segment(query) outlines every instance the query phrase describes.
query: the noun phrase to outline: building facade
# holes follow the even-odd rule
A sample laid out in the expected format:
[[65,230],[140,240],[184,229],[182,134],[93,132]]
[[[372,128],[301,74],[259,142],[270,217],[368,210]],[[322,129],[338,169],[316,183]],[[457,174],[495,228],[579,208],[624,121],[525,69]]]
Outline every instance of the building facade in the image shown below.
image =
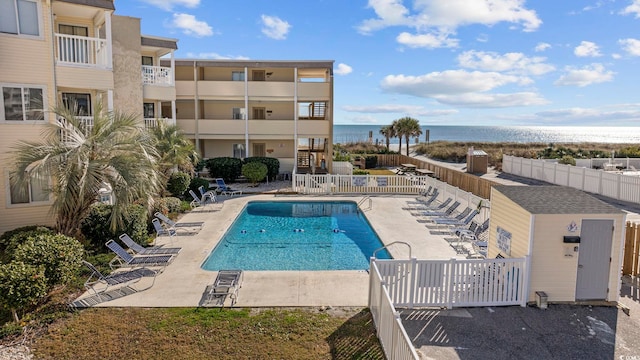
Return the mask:
[[[326,172],[331,169],[333,126],[333,61],[180,60],[176,60],[176,122],[189,138],[193,139],[200,154],[205,158],[224,156],[242,158],[256,156],[274,157],[280,159],[280,171],[284,173]],[[162,65],[168,65],[168,60],[163,60]]]
[[178,40],[140,35],[140,19],[114,15],[114,5],[112,0],[0,0],[0,86],[2,93],[0,108],[0,190],[0,233],[22,226],[37,224],[52,225],[51,199],[44,190],[49,184],[32,182],[24,192],[10,183],[11,149],[17,141],[40,141],[46,123],[56,121],[52,108],[59,106],[71,107],[87,125],[91,125],[96,104],[100,102],[104,108],[138,115],[142,119],[148,115],[150,125],[160,117],[159,109],[165,107],[169,111],[161,116],[171,119],[175,111],[175,82],[171,59],[167,67],[160,67],[160,57],[173,54]]

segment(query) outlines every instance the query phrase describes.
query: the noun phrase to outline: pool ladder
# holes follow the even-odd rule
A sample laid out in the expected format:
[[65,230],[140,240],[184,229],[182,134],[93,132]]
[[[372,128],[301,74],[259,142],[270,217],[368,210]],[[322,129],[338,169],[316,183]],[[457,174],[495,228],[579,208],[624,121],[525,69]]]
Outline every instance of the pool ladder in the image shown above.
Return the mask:
[[376,258],[377,251],[378,252],[389,247],[390,246],[396,244],[402,244],[406,245],[409,249],[409,259],[412,259],[411,255],[412,251],[411,245],[406,242],[402,241],[394,241],[390,243],[385,245],[384,246],[377,249],[372,253],[372,257],[375,258]]
[[[362,209],[363,210],[371,210],[372,208],[372,198],[369,196],[365,196],[357,203],[358,207],[362,207]],[[368,200],[368,206],[369,207],[365,208],[361,206]]]

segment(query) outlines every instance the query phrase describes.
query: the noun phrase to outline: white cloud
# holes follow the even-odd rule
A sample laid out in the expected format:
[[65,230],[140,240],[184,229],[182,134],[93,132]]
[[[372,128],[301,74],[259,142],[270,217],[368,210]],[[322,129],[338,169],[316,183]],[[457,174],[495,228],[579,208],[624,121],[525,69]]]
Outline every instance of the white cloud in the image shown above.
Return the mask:
[[352,67],[343,63],[340,63],[334,71],[335,74],[340,75],[346,75],[352,72]]
[[378,30],[393,26],[401,26],[414,29],[415,33],[403,32],[395,38],[399,43],[414,48],[425,48],[456,47],[460,40],[453,38],[458,27],[478,24],[488,26],[503,22],[521,25],[524,31],[535,31],[542,22],[537,16],[536,11],[525,8],[522,0],[414,0],[412,11],[403,5],[402,0],[369,0],[368,5],[378,17],[364,20],[357,28],[360,33],[366,35]]
[[173,14],[173,20],[171,25],[182,30],[184,34],[199,37],[209,36],[213,35],[212,27],[203,21],[197,20],[195,16],[193,15],[181,13]]
[[189,8],[194,8],[198,6],[201,0],[141,0],[159,8],[167,11],[171,11],[175,6],[183,6]]
[[494,52],[485,52],[472,50],[464,52],[458,56],[458,63],[463,67],[487,71],[494,71],[523,74],[540,75],[556,70],[553,65],[545,63],[546,58],[542,57],[528,57],[521,53],[512,53],[498,54]]
[[453,109],[445,109],[431,110],[427,109],[422,106],[413,105],[381,104],[383,105],[363,106],[355,106],[351,105],[343,106],[342,110],[349,112],[372,113],[391,113],[417,115],[427,117],[431,117],[444,116],[458,113],[458,111]]
[[535,92],[520,92],[519,93],[501,94],[474,93],[468,94],[440,96],[435,98],[441,103],[453,106],[473,108],[501,108],[521,106],[543,105],[548,103],[548,101]]
[[599,83],[612,81],[615,73],[611,71],[607,71],[602,64],[595,63],[580,69],[572,67],[568,67],[565,69],[566,73],[559,78],[554,84],[562,86],[574,86],[583,87],[594,84]]
[[611,121],[632,121],[635,123],[640,117],[640,109],[636,106],[629,109],[621,109],[626,106],[622,105],[614,105],[618,109],[611,111],[611,110],[596,108],[581,108],[577,107],[573,108],[558,109],[540,112],[534,114],[539,118],[556,122],[561,124],[574,123],[582,125],[586,122],[591,123],[606,123],[611,124]]
[[387,92],[411,95],[419,97],[432,98],[445,95],[453,95],[467,93],[488,91],[497,87],[512,83],[518,83],[522,78],[510,75],[506,75],[495,72],[484,72],[476,71],[470,72],[463,70],[448,70],[441,72],[435,72],[419,76],[389,75],[384,78],[381,83],[381,88]]
[[537,44],[535,48],[534,47],[535,52],[541,52],[545,51],[550,48],[551,48],[551,45],[547,43],[543,42],[541,42]]
[[453,48],[458,46],[459,40],[450,38],[449,39],[448,34],[441,33],[435,34],[430,33],[414,35],[407,32],[402,32],[397,36],[396,41],[401,44],[413,48]]
[[634,0],[631,5],[628,6],[621,11],[621,13],[625,15],[630,14],[634,14],[636,18],[640,18],[640,0]]
[[262,32],[264,34],[268,37],[277,40],[285,40],[291,26],[288,22],[284,21],[279,18],[274,16],[262,15],[261,17],[263,25]]
[[600,53],[598,45],[592,42],[586,41],[582,41],[579,46],[577,46],[574,50],[574,54],[579,57],[598,57],[603,55]]
[[632,56],[640,56],[640,40],[631,38],[626,38],[628,39],[623,39],[617,41],[625,52]]
[[186,54],[186,58],[201,59],[222,59],[220,60],[227,59],[243,60],[247,60],[251,59],[249,57],[236,55],[237,56],[229,55],[223,55],[216,53],[212,52],[196,53],[189,52]]

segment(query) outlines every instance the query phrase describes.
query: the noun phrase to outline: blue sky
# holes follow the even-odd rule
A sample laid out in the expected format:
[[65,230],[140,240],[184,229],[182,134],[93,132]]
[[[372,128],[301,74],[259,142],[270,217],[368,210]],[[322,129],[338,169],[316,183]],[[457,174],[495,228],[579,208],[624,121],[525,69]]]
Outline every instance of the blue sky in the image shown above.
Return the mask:
[[389,124],[395,119],[406,116],[415,117],[423,125],[487,125],[640,126],[640,0],[534,1],[504,0],[360,0],[307,0],[303,1],[259,0],[208,1],[204,0],[115,0],[116,14],[141,18],[142,34],[179,39],[176,58],[283,60],[334,60],[334,124]]

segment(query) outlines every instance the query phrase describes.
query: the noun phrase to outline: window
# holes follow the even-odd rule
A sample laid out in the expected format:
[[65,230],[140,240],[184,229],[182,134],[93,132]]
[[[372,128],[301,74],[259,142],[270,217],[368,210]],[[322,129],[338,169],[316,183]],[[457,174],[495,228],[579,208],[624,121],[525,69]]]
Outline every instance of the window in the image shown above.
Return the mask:
[[266,144],[264,143],[254,143],[252,148],[253,152],[252,151],[252,156],[263,157],[267,156],[266,155]]
[[253,70],[252,73],[252,77],[253,81],[265,81],[265,71],[263,70]]
[[245,81],[245,75],[244,71],[232,71],[232,81]]
[[37,2],[33,0],[0,0],[0,32],[19,35],[25,35],[38,36],[40,35],[39,12],[39,6]]
[[253,109],[252,107],[253,113],[253,119],[266,119],[266,111],[264,107],[254,107]]
[[143,110],[144,115],[142,116],[145,118],[155,118],[155,104],[153,103],[144,103],[143,106],[144,107]]
[[142,65],[149,66],[153,66],[153,57],[147,56],[142,56]]
[[62,101],[66,109],[74,110],[76,116],[89,116],[92,114],[91,107],[91,94],[75,93],[62,93]]
[[45,107],[44,98],[44,87],[37,87],[9,86],[2,86],[3,103],[2,110],[2,119],[9,121],[44,120],[43,111]]
[[14,180],[10,179],[10,198],[11,204],[23,204],[35,202],[41,202],[50,200],[48,194],[45,190],[47,185],[46,181],[33,179],[28,183],[22,186],[18,185]]
[[236,158],[240,158],[242,159],[246,157],[246,152],[245,145],[243,144],[233,144],[233,157]]
[[243,108],[233,108],[232,118],[241,120],[244,119],[245,109]]
[[62,34],[70,35],[87,37],[88,35],[88,28],[83,26],[67,25],[60,24],[59,27],[59,33]]

